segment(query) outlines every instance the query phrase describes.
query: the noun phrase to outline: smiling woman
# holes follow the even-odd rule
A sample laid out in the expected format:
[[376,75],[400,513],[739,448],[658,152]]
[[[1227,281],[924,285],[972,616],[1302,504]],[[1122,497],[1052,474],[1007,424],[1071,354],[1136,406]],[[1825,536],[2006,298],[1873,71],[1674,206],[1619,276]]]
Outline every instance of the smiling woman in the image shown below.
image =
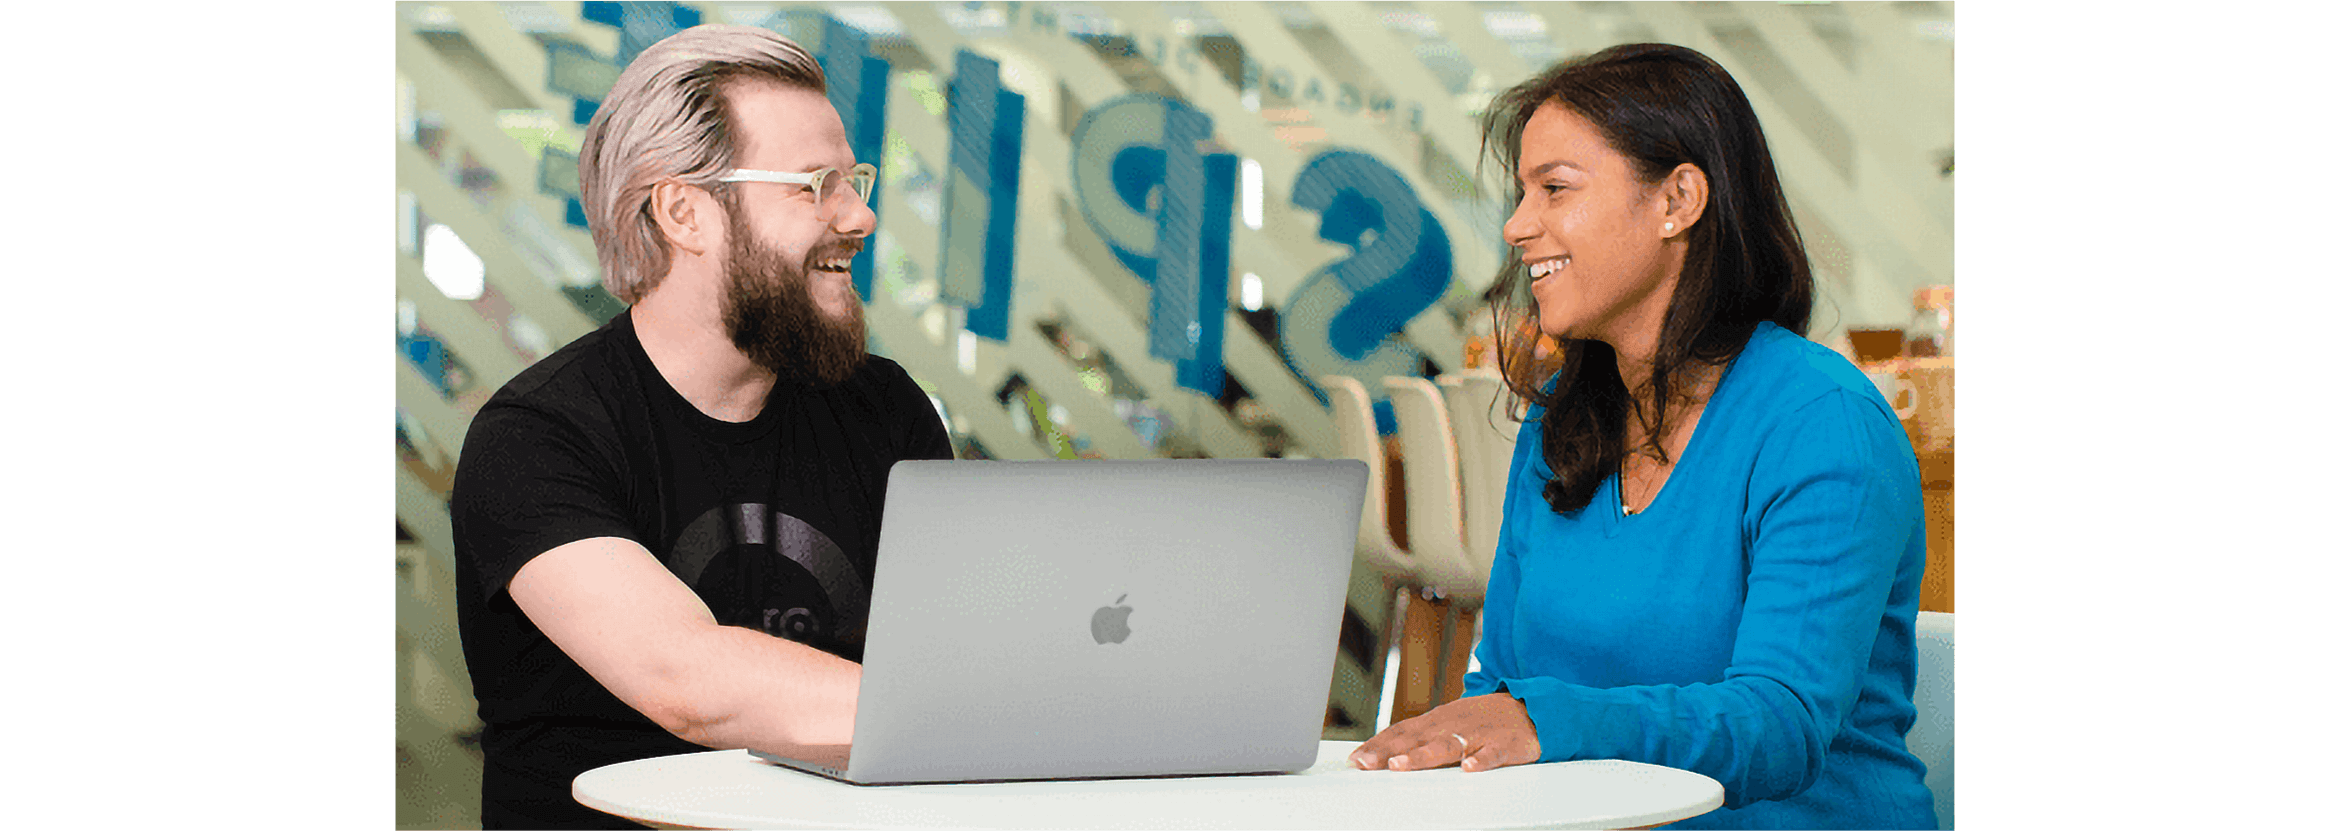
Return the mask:
[[1725,807],[1674,827],[1777,828],[1933,828],[1933,797],[1903,739],[1914,719],[1915,622],[1926,547],[1916,458],[1884,399],[1851,363],[1804,339],[1813,300],[1812,274],[1757,120],[1737,82],[1709,58],[1683,47],[1636,43],[1560,65],[1503,94],[1487,112],[1488,147],[1514,185],[1504,239],[1520,252],[1494,295],[1496,321],[1531,320],[1558,345],[1550,356],[1536,338],[1506,338],[1498,348],[1511,391],[1531,402],[1511,464],[1502,531],[1488,584],[1484,635],[1462,699],[1386,729],[1354,754],[1357,766],[1407,770],[1458,764],[1468,772],[1539,761],[1621,759],[1694,770],[1723,783]]

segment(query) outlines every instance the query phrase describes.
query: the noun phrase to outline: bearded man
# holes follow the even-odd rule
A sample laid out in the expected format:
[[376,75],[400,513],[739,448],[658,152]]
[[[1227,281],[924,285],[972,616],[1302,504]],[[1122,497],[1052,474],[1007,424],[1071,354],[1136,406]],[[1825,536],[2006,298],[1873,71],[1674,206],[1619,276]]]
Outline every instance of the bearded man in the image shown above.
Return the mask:
[[949,437],[928,398],[896,363],[866,354],[862,312],[847,266],[873,231],[872,166],[856,163],[816,62],[802,47],[761,28],[709,25],[686,30],[649,47],[625,69],[587,128],[580,161],[583,198],[607,288],[631,308],[513,378],[477,414],[466,437],[451,501],[462,645],[484,722],[483,827],[616,827],[629,823],[575,803],[569,785],[580,772],[616,762],[710,749],[748,748],[783,753],[849,743],[887,472],[897,460],[953,458]]

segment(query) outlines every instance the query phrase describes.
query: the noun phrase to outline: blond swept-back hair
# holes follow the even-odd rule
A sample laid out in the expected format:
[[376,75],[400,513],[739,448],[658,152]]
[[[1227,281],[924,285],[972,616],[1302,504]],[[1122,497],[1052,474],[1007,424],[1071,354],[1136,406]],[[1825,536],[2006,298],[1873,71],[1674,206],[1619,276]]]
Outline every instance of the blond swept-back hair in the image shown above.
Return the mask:
[[826,81],[818,63],[803,47],[767,29],[710,23],[681,31],[648,47],[625,68],[587,126],[579,160],[582,201],[608,292],[632,305],[652,291],[669,269],[672,250],[654,219],[651,196],[655,184],[670,178],[711,189],[731,205],[730,193],[715,180],[734,167],[739,143],[723,91],[733,83],[756,78],[823,93]]

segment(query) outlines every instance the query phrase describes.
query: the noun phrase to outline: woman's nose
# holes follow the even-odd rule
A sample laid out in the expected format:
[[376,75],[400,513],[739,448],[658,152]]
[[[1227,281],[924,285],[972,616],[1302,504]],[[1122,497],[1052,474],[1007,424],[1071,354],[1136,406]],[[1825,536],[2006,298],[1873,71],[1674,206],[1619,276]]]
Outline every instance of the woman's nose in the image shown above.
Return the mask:
[[1539,235],[1539,224],[1524,209],[1522,203],[1510,216],[1503,226],[1502,231],[1506,243],[1519,248],[1524,248]]

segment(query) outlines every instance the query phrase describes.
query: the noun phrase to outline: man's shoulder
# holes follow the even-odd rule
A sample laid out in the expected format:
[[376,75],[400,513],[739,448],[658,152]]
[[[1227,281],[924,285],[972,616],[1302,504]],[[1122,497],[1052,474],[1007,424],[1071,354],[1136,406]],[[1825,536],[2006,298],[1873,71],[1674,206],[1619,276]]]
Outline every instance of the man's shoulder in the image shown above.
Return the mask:
[[911,376],[900,364],[889,358],[876,354],[868,354],[865,360],[851,376],[851,382],[878,388],[910,387],[916,385]]
[[904,368],[895,361],[877,354],[869,354],[866,359],[840,388],[881,406],[892,407],[906,404],[918,400],[926,401],[928,395]]
[[869,355],[867,360],[844,386],[853,389],[858,403],[851,405],[869,412],[872,426],[891,436],[893,444],[904,458],[952,458],[953,452],[939,407],[929,392],[895,361],[878,355]]
[[[626,477],[627,420],[620,416],[631,410],[613,398],[627,393],[625,344],[611,324],[578,337],[520,372],[500,387],[472,418],[466,432],[450,499],[452,517],[460,529],[460,556],[473,545],[461,530],[469,526],[544,525],[546,504],[577,505],[580,483],[610,486]],[[534,543],[523,546],[531,557],[553,546]]]
[[522,370],[498,389],[472,418],[466,437],[466,456],[473,456],[477,443],[504,443],[523,436],[563,436],[565,441],[592,441],[611,432],[626,413],[639,410],[623,399],[642,392],[629,375],[626,334],[612,323],[583,335]]
[[615,324],[608,324],[583,335],[529,366],[506,382],[483,407],[483,413],[502,408],[559,409],[583,400],[590,400],[615,392],[624,357],[625,337]]

